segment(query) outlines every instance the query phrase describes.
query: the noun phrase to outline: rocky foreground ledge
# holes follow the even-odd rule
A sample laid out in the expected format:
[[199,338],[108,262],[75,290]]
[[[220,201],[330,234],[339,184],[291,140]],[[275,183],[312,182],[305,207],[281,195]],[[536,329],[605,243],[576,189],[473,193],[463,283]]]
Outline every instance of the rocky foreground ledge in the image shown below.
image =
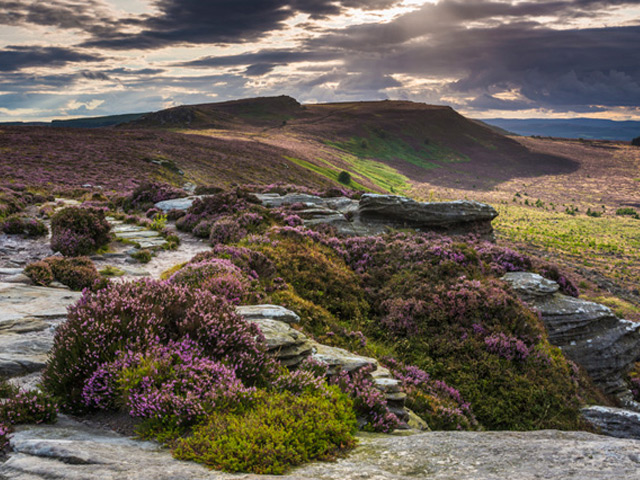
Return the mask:
[[[294,205],[300,208],[296,212],[307,226],[326,224],[333,226],[339,234],[350,236],[366,236],[384,234],[390,228],[400,229],[411,228],[421,231],[431,231],[451,235],[462,235],[473,234],[489,239],[493,239],[492,221],[499,213],[489,205],[473,201],[464,200],[449,202],[418,202],[406,197],[392,195],[364,194],[360,200],[351,199],[346,197],[332,197],[326,198],[307,194],[291,193],[286,195],[272,194],[255,194],[264,206],[271,208]],[[194,196],[158,202],[155,206],[164,211],[188,209],[199,196]]]
[[111,432],[90,427],[64,417],[55,425],[21,427],[14,435],[14,451],[0,467],[0,479],[31,480],[59,479],[72,480],[147,480],[280,479],[284,480],[305,479],[344,480],[368,479],[385,480],[421,479],[476,480],[540,479],[637,480],[640,469],[640,441],[610,438],[581,432],[540,431],[534,432],[432,432],[403,436],[359,434],[359,446],[348,457],[335,462],[309,464],[282,476],[234,475],[211,471],[197,464],[173,460],[169,451],[149,442],[136,441]]

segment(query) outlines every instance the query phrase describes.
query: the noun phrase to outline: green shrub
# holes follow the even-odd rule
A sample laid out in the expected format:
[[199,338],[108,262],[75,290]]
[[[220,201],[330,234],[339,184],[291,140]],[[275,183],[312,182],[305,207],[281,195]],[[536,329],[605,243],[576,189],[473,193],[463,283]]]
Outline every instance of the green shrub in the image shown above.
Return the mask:
[[95,290],[104,287],[105,281],[101,276],[90,259],[86,257],[48,257],[40,261],[29,264],[25,269],[25,274],[30,277],[33,282],[38,285],[49,285],[54,279],[74,290],[79,291],[87,288]]
[[54,214],[51,223],[52,234],[50,247],[66,256],[77,256],[89,254],[108,244],[110,240],[110,226],[105,217],[104,211],[98,209],[75,207],[68,207]]
[[633,139],[632,138],[631,145],[636,146],[640,146],[640,136]]
[[359,279],[331,249],[314,243],[311,239],[298,237],[295,229],[283,229],[279,235],[272,234],[273,242],[268,239],[263,243],[251,246],[273,261],[279,274],[295,291],[301,297],[325,309],[340,320],[347,321],[354,328],[365,318],[368,308]]
[[336,389],[328,388],[325,395],[307,393],[297,396],[289,392],[275,393],[257,392],[252,408],[228,412],[221,412],[211,416],[205,425],[194,428],[193,435],[179,440],[173,450],[174,455],[179,459],[195,461],[216,469],[232,472],[250,472],[258,474],[282,474],[291,467],[313,460],[331,460],[356,444],[353,435],[357,426],[350,400]]
[[145,264],[150,262],[153,256],[153,254],[150,250],[146,249],[141,249],[137,251],[130,254],[131,257],[141,263]]
[[339,182],[345,185],[349,185],[351,182],[351,177],[350,173],[345,171],[341,171],[338,176],[338,182]]
[[638,218],[639,216],[638,212],[633,208],[631,207],[624,207],[616,210],[616,215],[623,216],[631,216],[635,218]]
[[38,261],[30,264],[25,267],[24,272],[36,285],[47,286],[55,280],[51,267],[49,263],[45,261]]
[[163,231],[166,226],[167,220],[167,215],[161,214],[156,214],[153,218],[150,227],[152,230],[159,231],[159,232]]

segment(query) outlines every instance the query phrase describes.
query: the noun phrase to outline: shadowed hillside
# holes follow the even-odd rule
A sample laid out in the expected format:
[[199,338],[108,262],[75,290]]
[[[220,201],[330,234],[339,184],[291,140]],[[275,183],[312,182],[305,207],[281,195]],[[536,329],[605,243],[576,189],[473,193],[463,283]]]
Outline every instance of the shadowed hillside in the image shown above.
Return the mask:
[[[248,99],[222,103],[178,107],[146,115],[126,126],[179,129],[184,133],[195,133],[226,138],[236,135],[250,135],[253,140],[290,149],[292,157],[309,169],[335,180],[340,170],[349,171],[364,187],[388,190],[403,190],[401,183],[427,181],[442,186],[474,186],[481,189],[490,188],[515,176],[534,177],[546,174],[561,174],[575,171],[579,165],[566,158],[532,152],[520,143],[497,132],[493,129],[465,118],[449,107],[435,106],[403,101],[395,101],[302,105],[290,97],[279,97]],[[398,178],[393,181],[372,178],[363,163],[379,162],[378,167],[390,169]]]

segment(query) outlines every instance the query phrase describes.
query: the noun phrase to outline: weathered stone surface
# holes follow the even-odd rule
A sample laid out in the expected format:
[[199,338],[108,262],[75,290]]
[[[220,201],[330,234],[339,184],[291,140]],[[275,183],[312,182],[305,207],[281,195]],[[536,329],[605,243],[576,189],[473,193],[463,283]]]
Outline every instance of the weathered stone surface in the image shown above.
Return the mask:
[[361,198],[358,211],[362,220],[368,222],[403,227],[410,227],[431,230],[441,230],[450,233],[466,233],[475,232],[481,234],[488,234],[492,232],[491,222],[498,214],[494,208],[489,205],[473,201],[463,200],[451,202],[417,202],[409,198],[391,195],[364,194]]
[[39,332],[32,332],[24,334],[20,334],[0,335],[0,377],[10,377],[39,371],[45,367],[48,353],[53,343],[53,334],[51,330],[47,329]]
[[556,282],[547,279],[539,275],[526,272],[507,272],[502,279],[509,283],[516,292],[523,300],[528,301],[551,295],[559,291],[559,286]]
[[173,459],[168,451],[153,443],[134,440],[108,431],[95,429],[64,417],[57,424],[19,427],[12,440],[14,450],[0,467],[0,477],[15,480],[46,480],[53,479],[78,480],[211,480],[215,479],[278,480],[360,480],[364,479],[387,480],[423,479],[452,480],[537,480],[543,478],[558,480],[580,479],[597,480],[637,480],[640,468],[640,442],[636,440],[618,439],[581,432],[540,431],[536,432],[428,432],[404,436],[359,434],[359,446],[348,456],[335,462],[317,462],[300,467],[283,476],[270,476],[227,474],[208,470],[200,465]]
[[313,342],[313,352],[312,356],[315,360],[325,364],[329,367],[329,374],[332,375],[341,370],[349,372],[355,371],[367,366],[372,366],[377,369],[378,364],[377,360],[352,353],[340,348],[328,346]]
[[582,416],[595,426],[599,428],[601,432],[614,437],[640,439],[640,413],[618,408],[599,406],[594,406],[581,409]]
[[280,306],[264,305],[242,306],[236,307],[236,312],[246,320],[256,324],[264,336],[268,350],[279,362],[288,367],[294,367],[298,365],[312,353],[312,344],[306,335],[291,327],[289,323],[299,323],[300,319],[295,313]]
[[607,394],[626,395],[629,390],[622,376],[636,361],[640,360],[640,325],[617,318],[608,307],[558,293],[557,284],[543,278],[539,275],[525,272],[512,272],[502,278],[512,285],[518,294],[540,313],[548,332],[550,341],[561,348],[566,356],[582,365],[593,379]]
[[400,437],[361,435],[360,447],[349,457],[330,464],[313,464],[294,471],[296,479],[314,478],[320,480],[392,479],[396,480],[415,479],[460,480],[531,480],[544,478],[557,480],[580,479],[599,480],[636,479],[640,468],[640,441],[615,439],[579,432],[540,431],[536,432],[430,432]]
[[264,304],[262,305],[245,305],[236,307],[236,312],[244,318],[245,320],[252,321],[263,319],[277,320],[289,324],[300,323],[300,318],[296,313],[281,306],[268,304]]
[[444,232],[451,234],[463,234],[474,233],[490,237],[492,233],[491,221],[498,213],[489,205],[468,201],[433,203],[420,203],[405,197],[386,195],[364,194],[360,200],[355,200],[344,197],[325,198],[304,194],[289,194],[282,196],[275,194],[258,194],[258,198],[266,207],[279,207],[284,205],[301,204],[304,208],[296,211],[307,226],[326,224],[333,226],[342,235],[378,235],[386,232],[390,228],[415,228],[420,230]]
[[276,194],[256,194],[256,196],[265,206],[270,208],[301,203],[307,206],[321,205],[325,204],[326,199],[316,196],[307,194],[295,193],[292,193],[281,196]]
[[165,212],[172,210],[186,210],[191,207],[196,198],[201,198],[198,196],[190,196],[188,197],[178,198],[159,202],[155,204],[155,207]]
[[160,480],[229,478],[192,463],[175,461],[168,451],[151,442],[141,442],[109,432],[90,428],[72,420],[63,417],[56,425],[28,426],[20,427],[11,440],[13,451],[4,464],[0,465],[0,477],[21,480],[49,479],[82,480]]
[[40,319],[65,317],[68,306],[78,300],[81,296],[81,292],[73,292],[67,289],[52,288],[4,283],[0,283],[0,326],[5,322],[18,320],[27,317]]

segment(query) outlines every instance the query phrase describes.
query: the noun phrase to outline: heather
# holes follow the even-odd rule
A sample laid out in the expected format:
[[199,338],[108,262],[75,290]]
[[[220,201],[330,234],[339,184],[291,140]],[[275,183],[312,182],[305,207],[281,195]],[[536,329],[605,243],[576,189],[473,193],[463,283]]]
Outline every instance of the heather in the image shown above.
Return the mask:
[[154,204],[166,200],[183,197],[187,195],[185,191],[165,183],[150,181],[145,181],[134,189],[130,194],[126,196],[123,202],[123,207],[125,211],[134,210],[144,211],[153,208]]
[[164,345],[187,338],[193,340],[208,357],[225,363],[233,368],[239,378],[251,385],[259,383],[270,365],[263,346],[258,341],[261,335],[254,325],[245,323],[235,313],[230,303],[203,290],[191,290],[185,287],[168,283],[144,280],[134,283],[112,284],[94,294],[87,293],[76,305],[70,308],[67,322],[57,330],[51,356],[43,377],[44,386],[55,395],[65,399],[63,408],[70,411],[82,411],[87,406],[82,394],[85,384],[98,368],[115,360],[127,351],[144,352],[156,345]]
[[24,272],[36,285],[48,286],[55,280],[69,287],[71,290],[80,291],[86,288],[96,290],[105,286],[107,282],[99,273],[91,260],[87,257],[68,257],[52,256],[36,262],[33,262],[26,266]]
[[56,212],[51,221],[51,248],[55,251],[59,252],[66,256],[77,256],[89,254],[106,245],[110,240],[110,226],[105,217],[104,211],[96,208],[68,207]]
[[[251,277],[254,290],[260,291],[263,299],[292,309],[301,316],[301,326],[319,341],[373,356],[386,356],[425,372],[429,380],[411,388],[410,401],[422,417],[443,428],[535,429],[540,428],[576,428],[580,426],[579,409],[588,386],[582,374],[576,373],[560,352],[549,344],[541,321],[498,279],[507,271],[535,270],[557,280],[565,279],[563,290],[576,295],[576,288],[552,266],[535,262],[513,251],[472,238],[455,240],[431,234],[400,233],[379,237],[343,239],[305,228],[275,225],[261,234],[248,235],[235,245],[217,245],[208,255],[201,255],[192,262],[216,258],[228,260]],[[385,417],[373,400],[365,406],[379,418]],[[252,268],[250,257],[261,255],[253,261],[262,266],[262,274]],[[348,392],[353,379],[342,379],[342,388]]]
[[23,424],[31,424],[52,423],[57,420],[58,406],[49,394],[38,391],[27,391],[11,385],[0,377],[0,457],[8,449],[10,435],[13,430],[13,426]]
[[137,431],[140,436],[156,439],[173,448],[177,458],[190,459],[229,471],[279,472],[305,461],[331,458],[354,445],[355,416],[351,401],[338,390],[327,386],[323,376],[314,371],[314,364],[293,373],[278,365],[267,355],[262,335],[254,324],[246,322],[234,312],[232,300],[211,292],[206,281],[201,289],[199,282],[208,275],[242,271],[226,260],[204,262],[206,273],[177,272],[170,281],[159,282],[147,280],[132,283],[112,284],[94,293],[86,291],[82,299],[69,310],[68,321],[57,330],[51,356],[43,377],[44,389],[59,399],[62,411],[76,413],[101,410],[125,412],[138,421]]
[[4,219],[4,221],[0,222],[0,231],[1,231],[7,234],[22,234],[28,237],[34,238],[48,235],[48,229],[44,223],[38,219],[25,217],[14,214]]

